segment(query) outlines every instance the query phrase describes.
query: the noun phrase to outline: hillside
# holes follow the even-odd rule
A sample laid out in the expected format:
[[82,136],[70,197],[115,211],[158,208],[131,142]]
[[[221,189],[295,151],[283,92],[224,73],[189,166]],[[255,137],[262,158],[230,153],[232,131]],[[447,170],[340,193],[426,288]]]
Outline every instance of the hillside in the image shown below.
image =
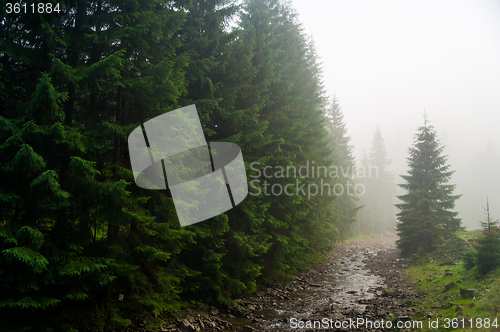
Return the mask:
[[[407,272],[417,291],[423,293],[424,296],[414,302],[414,313],[413,319],[438,321],[440,330],[468,330],[472,328],[486,331],[497,330],[500,323],[500,294],[498,289],[500,277],[500,271],[497,270],[481,277],[475,268],[467,270],[461,257],[465,252],[471,248],[471,244],[480,233],[479,231],[464,231],[456,233],[456,237],[451,238],[429,255],[421,255],[412,259],[414,262]],[[472,293],[463,290],[474,290]]]

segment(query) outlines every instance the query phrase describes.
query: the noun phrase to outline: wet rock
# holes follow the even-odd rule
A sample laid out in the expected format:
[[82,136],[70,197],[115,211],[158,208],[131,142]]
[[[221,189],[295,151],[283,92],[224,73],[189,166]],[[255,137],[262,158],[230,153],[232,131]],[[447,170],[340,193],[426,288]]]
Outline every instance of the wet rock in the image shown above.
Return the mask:
[[344,315],[343,315],[339,313],[334,313],[328,316],[330,317],[330,318],[334,320],[338,320],[340,321],[345,319]]
[[387,315],[387,310],[383,309],[378,309],[377,312],[377,316],[380,317],[386,317]]
[[240,305],[239,305],[234,309],[234,313],[238,316],[240,317],[245,316],[251,313],[251,311],[247,309]]
[[227,304],[228,309],[233,310],[238,306],[238,303],[236,301],[232,300],[233,301],[229,301]]
[[365,311],[366,310],[360,307],[356,307],[354,310],[356,314],[361,315],[363,315]]
[[331,306],[321,306],[318,311],[321,312],[326,312],[331,310]]
[[[295,313],[311,312],[307,319],[318,320],[325,318],[341,321],[352,319],[363,318],[372,320],[389,319],[388,317],[412,317],[417,313],[411,308],[413,300],[419,297],[407,283],[402,264],[393,264],[400,255],[393,245],[394,237],[385,243],[370,243],[370,254],[365,249],[365,245],[355,250],[351,244],[341,244],[338,251],[334,252],[327,262],[316,266],[313,271],[305,271],[287,285],[277,285],[261,291],[239,303],[235,301],[226,305],[231,316],[226,316],[233,326],[217,317],[219,313],[210,308],[206,314],[208,317],[189,323],[193,326],[200,328],[204,324],[202,330],[206,332],[232,330],[236,332],[247,331],[257,331],[282,332],[290,330],[289,318]],[[326,283],[328,275],[341,279],[347,280],[346,275],[359,276],[363,274],[382,277],[379,283],[372,284],[354,283],[354,287],[345,288],[343,284],[336,285]],[[167,331],[187,332],[192,330],[183,326],[179,320],[175,326]],[[331,296],[323,297],[317,303],[314,297],[325,291],[331,291]],[[295,292],[301,290],[303,295],[298,296]],[[336,275],[343,268],[343,276]],[[341,250],[346,248],[349,250],[347,254]],[[140,329],[133,332],[145,332]],[[328,298],[331,302],[323,302]],[[425,311],[420,316],[427,315]],[[387,296],[380,296],[383,292]]]
[[182,319],[181,322],[183,327],[193,330],[194,330],[194,328],[192,324],[186,319]]
[[382,292],[382,296],[386,297],[393,296],[397,296],[399,292],[398,289],[392,288],[384,288]]
[[354,308],[352,307],[350,308],[348,308],[343,311],[344,316],[345,315],[348,315],[352,313],[354,310]]

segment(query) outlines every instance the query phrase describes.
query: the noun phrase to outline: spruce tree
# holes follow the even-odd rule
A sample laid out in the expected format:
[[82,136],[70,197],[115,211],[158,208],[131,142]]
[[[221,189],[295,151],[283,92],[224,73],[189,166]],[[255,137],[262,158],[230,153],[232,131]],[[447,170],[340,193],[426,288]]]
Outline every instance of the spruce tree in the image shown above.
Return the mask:
[[409,148],[408,168],[408,175],[401,175],[405,183],[398,185],[408,193],[397,197],[403,202],[395,205],[399,209],[397,231],[399,238],[397,244],[403,256],[409,256],[417,252],[420,247],[426,252],[432,252],[443,238],[449,236],[460,228],[460,221],[457,217],[458,213],[451,211],[460,195],[452,195],[456,185],[447,184],[453,172],[449,170],[449,166],[446,162],[446,157],[441,155],[443,148],[438,141],[435,130],[425,119],[424,126],[418,128],[413,147]]
[[[355,174],[355,161],[352,152],[353,147],[350,143],[350,137],[347,133],[347,127],[343,117],[343,113],[336,97],[334,96],[326,110],[326,114],[328,121],[326,126],[329,132],[327,140],[332,150],[332,155],[333,165],[338,171],[333,179],[333,186],[339,185],[344,189],[341,195],[336,196],[334,203],[335,208],[333,209],[334,217],[333,221],[339,232],[339,238],[343,240],[353,225],[358,208],[357,206],[358,194],[354,192],[355,184],[354,180]],[[350,195],[346,188],[350,187]]]
[[[226,112],[227,116],[223,118],[222,127],[231,133],[234,124],[225,121],[235,120],[235,139],[239,139],[242,147],[250,152],[244,156],[247,164],[257,163],[259,171],[268,166],[276,168],[311,166],[313,161],[317,164],[328,166],[329,151],[324,140],[325,135],[321,85],[317,77],[315,59],[293,11],[287,4],[275,0],[263,1],[246,1],[241,14],[241,32],[234,48],[236,69],[241,68],[239,75],[229,72],[230,76],[237,84],[237,90],[233,89],[235,101],[234,112]],[[316,259],[318,251],[324,250],[334,238],[333,225],[327,223],[325,216],[332,199],[326,195],[309,198],[300,194],[271,194],[271,188],[282,188],[293,181],[294,189],[296,181],[307,189],[308,184],[314,185],[318,179],[296,177],[290,178],[275,176],[268,178],[261,176],[259,184],[260,195],[249,195],[242,205],[240,219],[246,221],[231,228],[239,231],[250,231],[249,235],[235,238],[240,245],[232,254],[253,248],[251,253],[257,252],[262,253],[252,259],[261,267],[262,280],[269,281],[285,278],[298,269],[309,265]],[[267,182],[267,194],[264,194],[263,182]]]
[[[134,308],[139,316],[171,310],[178,305],[179,279],[190,273],[177,267],[165,268],[186,245],[189,232],[169,228],[165,220],[156,220],[149,215],[156,211],[155,201],[165,210],[173,210],[172,202],[157,196],[153,199],[145,192],[130,184],[133,180],[124,143],[128,133],[147,117],[163,112],[174,104],[184,89],[183,70],[186,65],[185,54],[176,54],[180,39],[178,35],[184,14],[159,1],[137,2],[96,2],[63,2],[60,7],[69,9],[53,20],[44,20],[42,15],[9,15],[2,24],[0,61],[4,80],[0,121],[0,176],[6,179],[0,184],[0,280],[0,318],[3,327],[10,331],[29,329],[39,331],[79,325],[87,327],[99,323],[118,327],[132,323],[121,313]],[[128,300],[125,305],[117,300],[121,292]],[[82,308],[93,312],[82,315]],[[84,316],[96,317],[92,322]]]
[[[205,134],[213,141],[229,141],[240,145],[247,166],[255,160],[263,166],[306,166],[308,162],[328,167],[334,162],[326,142],[324,94],[316,55],[289,6],[279,1],[247,1],[241,13],[241,23],[238,29],[228,31],[227,20],[236,10],[234,2],[220,0],[180,1],[77,1],[61,0],[62,14],[44,18],[39,15],[7,15],[0,27],[1,44],[0,61],[1,88],[0,122],[0,220],[0,321],[7,330],[100,330],[99,324],[117,330],[146,318],[148,324],[158,324],[162,313],[179,308],[181,304],[194,300],[222,302],[255,290],[258,282],[280,279],[313,264],[336,239],[334,197],[293,195],[249,197],[237,207],[211,220],[180,228],[169,192],[145,190],[134,184],[126,142],[128,134],[144,121],[193,102],[197,105]],[[298,185],[316,185],[319,178],[298,178]]]
[[394,176],[386,169],[390,162],[387,158],[385,143],[378,125],[372,141],[372,146],[369,154],[366,158],[364,168],[366,176],[361,181],[365,188],[365,194],[360,198],[363,209],[369,211],[361,221],[366,227],[364,232],[369,233],[378,233],[384,230],[394,231],[394,201],[395,187],[392,181]]
[[484,275],[496,268],[500,266],[500,238],[498,230],[498,224],[499,220],[491,220],[489,202],[487,198],[486,207],[484,208],[485,220],[480,222],[483,232],[482,236],[477,239],[477,244],[475,247],[476,252],[475,255],[475,262],[479,273]]

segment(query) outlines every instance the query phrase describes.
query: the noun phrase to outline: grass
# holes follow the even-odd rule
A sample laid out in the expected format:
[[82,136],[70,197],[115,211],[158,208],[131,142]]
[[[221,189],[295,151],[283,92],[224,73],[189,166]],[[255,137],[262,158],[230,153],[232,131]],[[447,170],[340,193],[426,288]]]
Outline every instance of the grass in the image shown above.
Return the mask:
[[[424,320],[424,329],[438,331],[447,331],[451,330],[462,331],[500,331],[500,270],[494,271],[485,276],[480,276],[475,269],[467,271],[460,257],[463,252],[469,249],[470,245],[467,240],[479,235],[478,231],[458,232],[455,237],[446,242],[431,254],[413,258],[412,267],[408,268],[407,272],[417,291],[424,293],[425,297],[413,301],[414,309],[413,320]],[[460,288],[469,289],[476,289],[480,292],[476,296],[473,306],[470,299],[462,298],[460,294]],[[433,321],[438,320],[439,328],[427,328],[429,319]],[[480,324],[488,317],[490,323],[488,328],[484,328],[484,324]],[[446,286],[454,282],[456,286],[446,290]],[[453,328],[452,323],[456,323],[457,328]],[[461,310],[457,310],[457,306],[461,306]],[[448,323],[448,329],[444,326]],[[474,328],[470,328],[471,322]]]

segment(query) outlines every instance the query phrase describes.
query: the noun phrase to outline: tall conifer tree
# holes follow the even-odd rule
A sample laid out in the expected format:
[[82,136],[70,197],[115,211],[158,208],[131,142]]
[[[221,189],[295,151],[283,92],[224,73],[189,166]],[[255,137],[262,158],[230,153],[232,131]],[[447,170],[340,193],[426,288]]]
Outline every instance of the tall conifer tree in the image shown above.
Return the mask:
[[446,163],[446,157],[441,155],[443,148],[438,142],[434,128],[425,119],[424,126],[418,128],[414,144],[409,150],[408,164],[409,168],[407,175],[401,175],[405,183],[398,185],[408,193],[397,197],[403,202],[396,205],[399,210],[398,217],[397,232],[399,236],[397,244],[403,255],[408,256],[417,252],[420,247],[426,252],[431,252],[444,237],[449,236],[460,227],[460,221],[457,217],[458,213],[451,211],[454,207],[456,200],[461,196],[452,194],[456,186],[447,184],[453,172],[449,171],[449,167]]
[[[246,1],[239,29],[230,31],[226,21],[237,9],[233,1],[213,0],[200,1],[124,0],[73,1],[63,0],[60,5],[67,9],[59,15],[7,15],[1,26],[0,83],[0,176],[4,179],[0,185],[0,318],[3,327],[12,330],[68,330],[73,327],[90,330],[100,324],[117,330],[147,317],[148,324],[158,324],[162,313],[179,308],[181,302],[196,300],[225,302],[231,298],[256,290],[258,282],[282,279],[311,264],[336,240],[333,197],[326,195],[292,195],[247,197],[239,206],[219,216],[195,225],[180,228],[169,192],[145,190],[134,185],[126,142],[128,133],[148,119],[191,103],[197,104],[205,134],[212,140],[234,142],[240,146],[247,166],[256,161],[263,166],[294,166],[331,165],[331,152],[326,143],[323,90],[317,58],[288,4],[273,0]],[[319,178],[295,178],[299,186],[316,185]]]
[[[174,10],[160,1],[132,2],[70,2],[59,3],[63,11],[60,16],[48,17],[41,15],[7,15],[2,26],[2,52],[0,56],[5,82],[1,96],[9,102],[2,104],[0,123],[0,176],[5,177],[0,186],[0,251],[1,286],[0,317],[3,327],[11,331],[30,328],[39,331],[77,325],[88,326],[102,322],[110,326],[129,325],[130,321],[122,316],[118,304],[118,293],[125,293],[131,305],[142,315],[146,312],[160,313],[175,307],[178,294],[176,271],[164,269],[168,258],[182,249],[182,244],[172,247],[171,243],[181,237],[177,231],[167,232],[165,225],[151,218],[147,209],[148,198],[135,187],[128,186],[133,180],[128,164],[125,142],[128,132],[137,126],[136,122],[166,109],[175,102],[183,88],[183,63],[175,53],[179,40],[176,34],[182,24],[183,12]],[[83,306],[94,311],[95,322],[75,317],[74,311],[81,313]]]
[[339,176],[333,181],[333,185],[341,185],[335,188],[342,188],[342,193],[336,197],[334,205],[334,222],[339,232],[340,240],[345,237],[353,225],[358,208],[357,209],[358,194],[354,191],[355,185],[354,179],[355,175],[355,161],[352,152],[353,147],[350,144],[350,136],[348,136],[346,123],[343,118],[343,113],[336,97],[334,96],[329,105],[326,111],[327,119],[327,129],[329,130],[328,141],[332,149],[333,165],[339,171],[335,174]]
[[364,233],[379,233],[385,230],[394,231],[394,218],[396,212],[394,206],[395,185],[392,182],[394,176],[386,169],[390,162],[387,158],[387,154],[385,144],[379,128],[377,126],[372,142],[372,146],[369,154],[364,161],[365,178],[360,179],[365,188],[365,193],[360,199],[363,206],[360,216],[360,221],[363,225]]

